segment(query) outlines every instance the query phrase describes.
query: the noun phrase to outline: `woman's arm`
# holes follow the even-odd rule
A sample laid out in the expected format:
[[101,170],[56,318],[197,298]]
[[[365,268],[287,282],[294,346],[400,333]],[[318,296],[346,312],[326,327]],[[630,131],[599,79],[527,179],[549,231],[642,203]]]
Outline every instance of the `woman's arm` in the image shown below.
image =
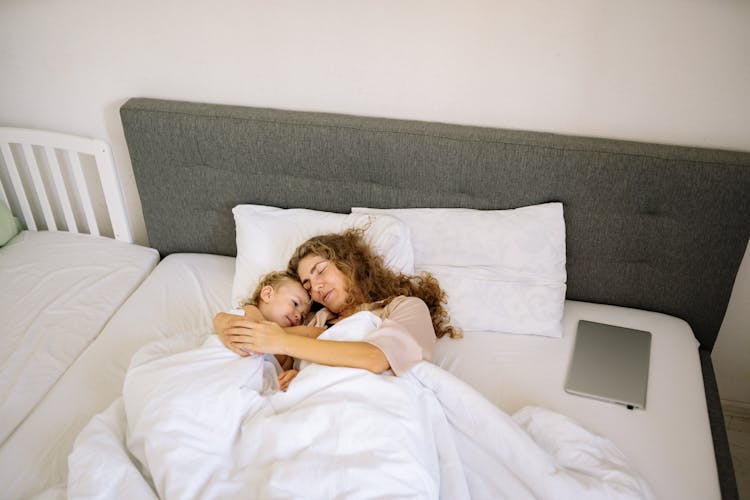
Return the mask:
[[381,373],[390,367],[387,359],[381,350],[376,346],[366,342],[355,342],[320,340],[310,337],[290,334],[276,324],[268,321],[258,322],[241,320],[232,322],[233,326],[227,329],[225,333],[227,337],[234,345],[251,352],[260,352],[278,354],[282,354],[320,364],[332,366],[342,366],[365,369],[375,373]]
[[[229,328],[231,323],[241,318],[256,322],[265,321],[265,319],[256,306],[247,305],[242,308],[245,312],[245,317],[229,313],[223,312],[217,313],[214,318],[213,323],[214,330],[224,342],[224,331]],[[284,328],[290,334],[316,338],[325,330],[325,328],[301,325]]]
[[[313,338],[317,338],[326,329],[324,328],[301,326],[296,326],[294,327],[289,327],[283,328],[285,332],[291,335],[295,335]],[[292,370],[294,363],[294,357],[282,354],[274,354],[284,371],[294,371],[296,377],[296,370]],[[287,386],[293,377],[293,376],[286,381]],[[285,388],[281,389],[285,391]]]
[[[251,351],[246,351],[226,337],[226,331],[231,327],[238,328],[242,328],[243,323],[238,323],[238,320],[247,321],[264,321],[265,319],[256,306],[249,305],[242,307],[245,312],[245,317],[225,312],[220,312],[214,317],[213,326],[215,332],[225,346],[237,354],[243,356],[247,356]],[[326,329],[318,327],[299,325],[301,326],[288,327],[284,329],[288,334],[302,336],[312,338],[316,338]]]
[[388,360],[391,368],[396,375],[404,374],[416,364],[423,360],[431,360],[437,340],[427,305],[420,298],[400,296],[392,300],[385,308],[381,314],[383,321],[381,326],[367,336],[367,341],[381,349]]

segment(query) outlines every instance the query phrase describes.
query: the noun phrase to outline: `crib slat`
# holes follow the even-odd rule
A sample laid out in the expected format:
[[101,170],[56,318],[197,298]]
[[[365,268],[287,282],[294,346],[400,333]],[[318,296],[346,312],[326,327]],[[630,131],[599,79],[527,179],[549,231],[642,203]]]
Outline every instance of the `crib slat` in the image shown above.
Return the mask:
[[66,151],[72,167],[75,181],[78,189],[78,193],[81,198],[81,202],[87,224],[89,229],[89,233],[93,235],[100,236],[100,234],[91,199],[83,173],[82,165],[80,159],[79,154]]
[[19,174],[18,169],[10,149],[9,143],[1,143],[0,149],[9,174],[12,186],[14,190],[20,206],[26,227],[31,230],[37,230],[37,226],[35,221]]
[[45,145],[44,149],[47,159],[47,164],[49,165],[52,177],[59,200],[62,208],[68,231],[78,233],[79,231],[73,212],[72,206],[62,175],[62,169],[57,157],[53,148]]
[[5,190],[2,182],[0,182],[0,199],[5,203],[7,207],[10,207],[10,202],[7,194]]
[[25,142],[22,146],[25,161],[27,164],[37,198],[41,207],[43,216],[48,230],[53,231],[57,231],[57,225],[55,221],[50,203],[41,176],[40,169],[31,145]]
[[97,149],[94,155],[98,170],[101,184],[105,194],[105,198],[110,218],[114,237],[119,240],[132,243],[134,240],[125,209],[125,202],[123,193],[117,178],[116,169],[113,156],[109,145],[102,141],[98,141]]

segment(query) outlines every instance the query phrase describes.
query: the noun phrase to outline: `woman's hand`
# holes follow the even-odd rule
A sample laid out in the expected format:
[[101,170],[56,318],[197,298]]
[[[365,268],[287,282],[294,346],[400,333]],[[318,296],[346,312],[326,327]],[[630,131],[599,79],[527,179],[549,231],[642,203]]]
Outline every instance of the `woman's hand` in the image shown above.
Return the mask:
[[235,323],[240,317],[237,315],[221,312],[214,317],[214,330],[219,337],[220,340],[224,346],[241,356],[246,356],[250,353],[241,350],[239,346],[234,345],[231,340],[227,336],[227,332],[231,324]]
[[256,306],[246,305],[242,308],[244,311],[244,316],[236,314],[224,312],[220,312],[215,315],[213,322],[214,331],[218,335],[221,342],[228,348],[240,356],[246,356],[251,353],[243,351],[239,347],[232,344],[231,340],[226,337],[226,332],[232,323],[240,319],[255,321],[262,321],[264,318]]
[[236,348],[245,353],[254,353],[287,354],[285,347],[285,343],[288,336],[284,329],[274,322],[266,321],[257,322],[246,320],[237,320],[230,322],[229,327],[223,331],[227,344],[234,352]]

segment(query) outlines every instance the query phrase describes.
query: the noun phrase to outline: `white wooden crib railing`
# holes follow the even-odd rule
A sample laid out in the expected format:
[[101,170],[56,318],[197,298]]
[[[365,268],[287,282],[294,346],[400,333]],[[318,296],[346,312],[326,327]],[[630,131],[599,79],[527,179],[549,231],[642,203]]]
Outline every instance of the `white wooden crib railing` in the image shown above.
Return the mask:
[[[112,236],[120,241],[133,242],[132,230],[128,220],[124,198],[118,178],[110,146],[104,141],[55,132],[18,128],[0,127],[0,201],[4,202],[29,230],[67,231],[77,233]],[[106,210],[101,208],[102,200]]]

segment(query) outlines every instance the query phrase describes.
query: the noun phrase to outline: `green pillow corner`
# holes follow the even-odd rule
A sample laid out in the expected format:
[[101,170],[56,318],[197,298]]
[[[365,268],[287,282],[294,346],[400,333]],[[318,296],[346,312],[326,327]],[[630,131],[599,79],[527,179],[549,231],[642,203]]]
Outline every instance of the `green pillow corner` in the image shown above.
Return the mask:
[[22,226],[17,218],[13,216],[9,209],[3,201],[0,201],[0,248],[4,245],[17,234],[22,230]]

